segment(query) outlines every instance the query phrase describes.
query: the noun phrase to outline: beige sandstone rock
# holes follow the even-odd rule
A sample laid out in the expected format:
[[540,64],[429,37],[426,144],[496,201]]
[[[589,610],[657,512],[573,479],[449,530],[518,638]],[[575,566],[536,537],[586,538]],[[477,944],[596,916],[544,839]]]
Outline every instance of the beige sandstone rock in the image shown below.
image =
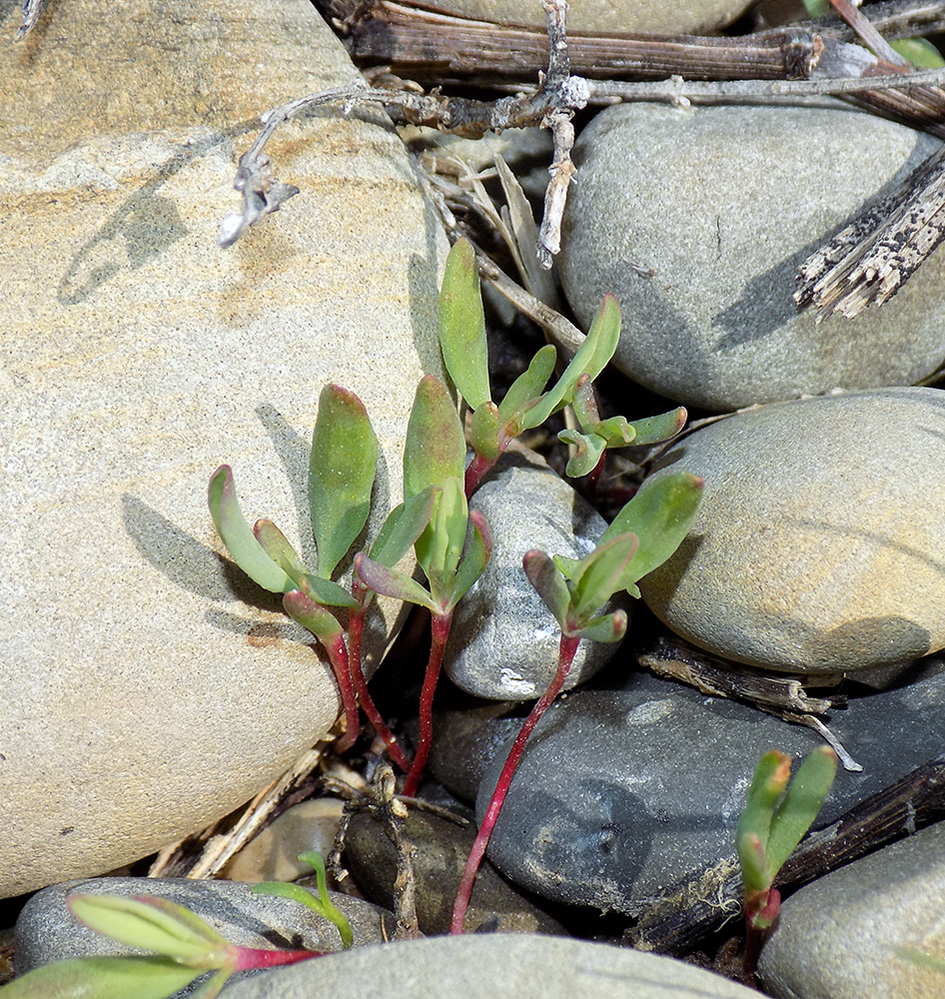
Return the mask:
[[[8,5],[0,30],[0,78],[5,124],[0,134],[0,426],[4,539],[0,552],[0,785],[0,897],[112,868],[216,819],[248,798],[330,728],[338,710],[331,672],[273,598],[246,581],[222,555],[206,506],[207,479],[218,463],[231,462],[247,517],[270,516],[312,557],[303,478],[318,392],[331,379],[361,394],[380,438],[379,505],[399,501],[402,439],[416,381],[425,370],[439,370],[436,336],[437,265],[446,246],[398,138],[378,112],[356,110],[347,120],[330,108],[281,130],[267,148],[279,176],[302,192],[226,252],[214,245],[221,219],[240,205],[232,184],[237,158],[257,135],[259,112],[292,98],[358,78],[342,47],[306,0],[214,0],[186,6],[158,0],[72,0],[50,7],[34,34],[13,45],[19,5]],[[369,650],[376,659],[395,610],[387,606],[370,625]]]

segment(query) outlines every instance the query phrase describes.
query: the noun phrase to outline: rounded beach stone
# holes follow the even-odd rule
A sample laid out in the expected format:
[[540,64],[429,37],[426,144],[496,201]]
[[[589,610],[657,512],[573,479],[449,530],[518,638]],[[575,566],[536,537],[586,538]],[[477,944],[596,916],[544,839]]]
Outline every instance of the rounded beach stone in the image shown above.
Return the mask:
[[[266,148],[277,174],[302,192],[226,252],[214,245],[221,220],[240,205],[233,183],[238,158],[259,132],[258,114],[297,96],[361,79],[340,44],[307,0],[211,0],[192,7],[152,0],[74,0],[49,7],[35,32],[13,45],[19,7],[4,6],[0,84],[9,125],[0,137],[0,248],[4,262],[0,372],[4,544],[0,548],[0,646],[5,650],[0,700],[0,897],[115,868],[210,823],[245,801],[329,731],[339,711],[335,683],[309,636],[283,616],[279,600],[250,583],[223,554],[206,506],[207,479],[220,462],[231,462],[246,516],[271,516],[314,564],[305,488],[310,434],[322,385],[331,380],[358,392],[372,417],[382,450],[376,494],[381,515],[400,500],[403,436],[416,382],[424,370],[437,371],[437,269],[446,245],[400,141],[385,117],[366,109],[346,118],[332,108],[280,130]],[[387,603],[368,624],[368,665],[376,661],[397,611]]]
[[706,478],[703,498],[691,531],[675,554],[639,584],[645,601],[667,625],[687,640],[731,660],[771,669],[814,674],[839,674],[908,660],[945,648],[945,512],[941,500],[945,476],[945,393],[935,389],[902,387],[835,395],[768,406],[724,419],[692,434],[665,455],[660,466],[687,470]]
[[784,902],[777,927],[762,952],[758,970],[768,992],[779,999],[861,999],[865,996],[881,996],[885,999],[930,999],[943,994],[943,973],[911,959],[900,948],[945,962],[945,918],[940,900],[945,889],[945,823],[940,822],[809,884]]
[[[519,450],[506,452],[495,470],[471,498],[470,506],[484,514],[493,535],[493,552],[483,574],[456,607],[444,667],[451,680],[468,694],[498,700],[537,700],[551,682],[557,667],[560,632],[557,623],[527,579],[521,562],[527,551],[535,548],[570,558],[583,558],[593,550],[608,525],[592,506],[537,456]],[[613,655],[620,643],[581,641],[564,689],[569,690],[594,675]]]
[[352,995],[366,998],[408,996],[412,999],[438,999],[455,994],[467,999],[599,999],[603,995],[615,999],[757,999],[757,992],[712,973],[673,959],[602,944],[528,934],[467,934],[393,943],[332,956],[255,976],[230,988],[231,999],[310,999],[314,996]]
[[[713,31],[735,20],[750,4],[747,0],[638,0],[569,0],[567,14],[567,28],[573,32],[605,32],[610,33],[647,32],[661,34],[696,33]],[[527,0],[442,0],[439,6],[450,13],[486,21],[544,27],[547,21],[540,3]]]
[[798,266],[866,204],[887,193],[939,145],[932,137],[836,102],[812,107],[725,106],[682,109],[659,105],[621,105],[602,111],[583,132],[575,151],[579,179],[571,191],[564,221],[560,270],[566,294],[582,323],[588,324],[605,293],[615,293],[623,310],[623,331],[614,362],[619,369],[652,390],[686,404],[721,410],[821,393],[836,387],[851,389],[912,384],[936,369],[945,357],[945,254],[935,254],[893,299],[850,320],[835,315],[817,326],[813,309],[800,310],[793,301]]

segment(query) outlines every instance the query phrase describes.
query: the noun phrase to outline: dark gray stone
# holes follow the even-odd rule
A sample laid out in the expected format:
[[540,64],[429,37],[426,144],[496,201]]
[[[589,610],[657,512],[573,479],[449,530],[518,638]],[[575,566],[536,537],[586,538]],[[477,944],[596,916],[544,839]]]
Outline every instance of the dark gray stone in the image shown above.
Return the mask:
[[[558,625],[526,578],[521,559],[533,547],[571,558],[583,558],[593,550],[607,525],[601,516],[539,458],[517,451],[505,453],[496,470],[474,494],[470,505],[484,514],[491,528],[494,544],[492,557],[481,577],[456,608],[444,667],[451,680],[463,690],[475,696],[501,700],[536,700],[549,685],[557,666],[560,633]],[[570,689],[591,677],[612,657],[619,644],[582,642],[564,689]]]
[[[800,758],[822,743],[815,733],[734,701],[705,697],[692,689],[647,675],[631,674],[622,690],[586,689],[553,705],[532,736],[489,844],[488,857],[514,882],[549,899],[635,915],[693,871],[726,858],[733,852],[735,828],[755,766],[761,754],[775,747]],[[832,711],[828,726],[863,769],[862,774],[840,770],[817,824],[826,825],[850,807],[940,753],[945,736],[945,673],[938,662],[923,662],[913,670],[927,675],[909,686],[850,698],[848,709]],[[480,789],[476,813],[482,817],[505,754],[494,759]]]
[[945,640],[945,391],[903,386],[782,403],[737,415],[700,429],[667,453],[660,464],[668,470],[684,469],[705,478],[704,494],[690,533],[671,558],[640,582],[646,604],[679,635],[723,657],[773,670],[838,675],[903,661],[940,650]]
[[629,999],[757,999],[757,992],[684,962],[627,949],[554,937],[525,935],[467,935],[456,937],[438,937],[362,949],[278,970],[244,981],[228,990],[227,999],[335,999],[340,995],[363,999],[442,999],[452,996],[473,999]]
[[[72,916],[65,901],[69,894],[151,895],[169,899],[194,911],[231,942],[240,946],[298,948],[327,952],[342,950],[338,930],[332,923],[303,906],[288,899],[254,894],[249,884],[235,882],[132,878],[120,877],[68,882],[43,889],[31,898],[22,911],[15,928],[16,971],[20,974],[62,958],[141,953],[88,929]],[[332,892],[332,900],[350,921],[356,947],[388,940],[395,930],[394,916],[369,903]]]
[[906,947],[945,962],[945,914],[941,905],[945,887],[945,823],[938,823],[814,882],[783,902],[778,926],[762,952],[758,970],[768,991],[779,999],[860,999],[877,995],[885,999],[928,999],[945,995],[945,974],[910,960],[897,950]]
[[[823,106],[725,106],[682,109],[666,105],[624,104],[602,111],[583,132],[574,151],[579,180],[571,189],[563,225],[560,270],[566,295],[585,329],[605,293],[615,293],[623,310],[623,328],[614,363],[625,373],[655,391],[682,403],[723,410],[824,392],[836,386],[851,389],[915,383],[937,368],[945,355],[945,254],[934,254],[892,300],[851,320],[836,316],[816,325],[814,310],[799,310],[793,301],[798,266],[874,198],[885,195],[939,146],[932,137],[837,102],[824,100]],[[634,264],[653,273],[645,277]]]

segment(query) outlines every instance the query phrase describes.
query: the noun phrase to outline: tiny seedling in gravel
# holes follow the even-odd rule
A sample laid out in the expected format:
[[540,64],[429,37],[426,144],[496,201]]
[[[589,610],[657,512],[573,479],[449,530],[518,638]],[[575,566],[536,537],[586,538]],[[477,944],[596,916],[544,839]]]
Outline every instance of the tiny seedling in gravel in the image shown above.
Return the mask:
[[541,550],[528,551],[522,560],[526,576],[556,620],[561,632],[557,667],[553,679],[524,722],[507,757],[466,864],[452,914],[451,933],[462,933],[475,877],[531,733],[566,682],[578,645],[583,638],[604,642],[618,642],[625,636],[628,618],[624,609],[605,610],[614,595],[625,591],[639,597],[638,580],[671,556],[688,532],[702,494],[703,479],[686,472],[676,472],[647,482],[608,527],[594,551],[581,560],[553,558]]
[[[317,572],[309,572],[282,532],[271,521],[262,519],[251,529],[240,511],[231,468],[225,464],[215,471],[209,483],[208,504],[219,535],[239,567],[265,590],[283,594],[283,607],[289,616],[311,632],[323,646],[335,675],[346,716],[346,732],[337,745],[340,753],[351,747],[359,732],[358,701],[387,747],[393,762],[406,772],[411,764],[379,714],[368,692],[361,665],[361,643],[365,616],[374,593],[357,577],[353,581],[351,594],[330,578],[367,523],[378,455],[377,441],[363,404],[353,392],[330,384],[321,392],[312,441],[308,482],[311,519],[317,550]],[[432,487],[414,494],[390,513],[371,550],[372,560],[386,567],[395,565],[423,532],[433,512],[435,496]],[[345,642],[345,629],[337,615],[347,613],[348,646]]]
[[553,373],[558,353],[552,344],[541,348],[498,405],[491,400],[485,320],[475,253],[469,241],[461,238],[450,250],[440,295],[439,332],[442,354],[450,377],[470,408],[470,443],[474,455],[465,473],[465,492],[469,498],[512,440],[570,404],[581,430],[565,430],[558,436],[575,449],[566,471],[572,477],[587,475],[599,467],[605,448],[655,443],[676,436],[686,421],[686,409],[678,408],[663,415],[631,423],[621,416],[600,420],[591,384],[610,361],[619,341],[621,318],[616,297],[606,295],[582,345],[552,389],[544,390]]
[[418,496],[425,496],[431,489],[435,491],[434,513],[414,544],[417,560],[426,577],[428,589],[414,579],[361,553],[355,559],[355,571],[364,586],[375,592],[427,608],[431,615],[431,647],[422,688],[419,710],[420,731],[415,756],[402,793],[409,798],[415,796],[432,743],[432,704],[456,605],[478,579],[491,556],[492,537],[484,517],[478,511],[469,511],[463,487],[466,446],[458,414],[445,385],[431,374],[420,380],[408,424],[404,457],[404,491],[408,503]]
[[758,763],[736,831],[736,847],[742,869],[746,925],[745,978],[752,981],[761,946],[778,917],[780,909],[780,892],[772,885],[778,873],[815,820],[834,780],[837,769],[837,755],[831,747],[823,746],[811,752],[791,781],[792,757],[776,750],[765,753]]
[[68,896],[67,902],[73,915],[88,927],[122,944],[153,952],[144,956],[81,957],[49,963],[13,980],[2,988],[6,999],[166,999],[210,971],[213,975],[192,995],[192,999],[215,999],[233,972],[276,967],[322,956],[320,952],[305,950],[278,950],[241,947],[230,943],[198,915],[170,900],[144,895],[132,897],[93,894]]

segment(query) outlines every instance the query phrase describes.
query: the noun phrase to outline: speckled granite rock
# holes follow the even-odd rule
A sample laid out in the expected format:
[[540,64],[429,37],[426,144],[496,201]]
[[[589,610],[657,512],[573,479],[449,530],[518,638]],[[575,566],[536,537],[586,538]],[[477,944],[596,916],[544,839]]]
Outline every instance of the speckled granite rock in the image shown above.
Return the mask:
[[945,994],[945,974],[909,960],[897,950],[908,947],[945,962],[945,916],[941,903],[945,885],[945,823],[938,823],[810,884],[784,902],[778,926],[762,952],[759,971],[767,990],[779,999],[862,999],[866,996],[881,996],[885,999],[928,999]]
[[640,582],[648,606],[682,637],[730,659],[772,669],[812,674],[845,673],[922,656],[945,646],[945,511],[940,500],[945,480],[945,393],[934,388],[899,388],[825,397],[770,406],[715,423],[688,437],[660,460],[663,467],[682,468],[706,478],[703,499],[690,533],[673,557]]
[[[707,697],[688,687],[629,671],[625,681],[596,682],[554,704],[537,728],[523,758],[489,844],[488,856],[511,881],[556,902],[610,909],[634,915],[696,870],[727,858],[733,853],[735,829],[755,764],[763,753],[775,747],[800,759],[823,742],[811,729],[783,722],[745,704]],[[940,753],[945,735],[945,676],[941,662],[934,657],[914,665],[903,686],[875,694],[856,690],[846,709],[830,712],[829,728],[863,769],[859,774],[841,769],[817,823],[825,826],[848,809]],[[482,780],[476,814],[483,815],[512,737],[508,737],[505,751],[496,755]],[[487,726],[482,739],[486,753],[494,750]],[[441,725],[438,736],[448,746],[450,729]],[[475,746],[466,735],[467,757],[474,757]]]
[[888,192],[939,145],[932,137],[838,103],[819,108],[730,106],[682,109],[661,105],[621,105],[604,110],[582,133],[574,154],[580,178],[571,190],[563,226],[560,270],[566,295],[582,322],[588,323],[604,293],[615,293],[623,309],[623,330],[614,363],[628,375],[655,391],[685,404],[723,410],[828,391],[914,383],[936,369],[945,355],[945,254],[934,255],[896,297],[850,321],[836,316],[816,326],[813,310],[798,310],[793,301],[797,267],[867,202]]
[[[399,139],[381,113],[323,114],[279,131],[267,148],[279,175],[303,192],[227,252],[214,245],[221,219],[240,205],[232,185],[238,157],[257,135],[259,113],[298,95],[360,79],[339,42],[306,0],[187,5],[145,0],[73,0],[50,6],[36,31],[13,46],[20,6],[3,5],[0,80],[6,126],[0,139],[0,193],[3,336],[0,346],[3,542],[0,552],[4,681],[0,690],[0,897],[114,868],[208,824],[256,792],[330,729],[339,708],[332,673],[272,598],[241,577],[221,552],[206,506],[207,479],[219,462],[230,461],[247,515],[271,515],[295,542],[310,536],[304,493],[308,444],[319,391],[331,379],[362,395],[382,442],[378,504],[398,502],[403,434],[416,382],[423,370],[437,371],[437,264],[446,245]],[[369,625],[368,659],[376,658],[396,611],[387,605]]]
[[[510,451],[474,495],[469,505],[485,515],[493,535],[493,554],[482,575],[458,605],[455,613],[444,667],[452,682],[474,696],[506,700],[538,699],[553,678],[557,665],[560,632],[556,623],[525,575],[521,558],[533,547],[571,558],[582,558],[593,550],[607,523],[581,496],[538,457]],[[619,645],[582,640],[565,686],[568,690],[591,677],[612,657]]]
[[440,937],[351,951],[258,976],[232,987],[230,999],[317,999],[344,994],[366,999],[386,999],[403,995],[414,999],[442,999],[453,994],[468,999],[600,999],[601,994],[614,999],[758,999],[756,992],[716,975],[676,960],[609,946],[554,937],[523,935],[467,935],[460,937]]
[[[342,950],[337,927],[304,906],[287,899],[254,894],[250,884],[227,881],[198,881],[179,879],[99,878],[54,885],[34,895],[23,909],[16,926],[15,944],[17,973],[21,974],[53,961],[71,957],[128,954],[139,952],[90,930],[72,917],[65,900],[71,894],[154,895],[186,906],[209,923],[229,941],[244,947],[297,947],[328,952]],[[361,900],[333,892],[332,899],[350,921],[355,947],[382,942],[396,928],[393,915]]]

